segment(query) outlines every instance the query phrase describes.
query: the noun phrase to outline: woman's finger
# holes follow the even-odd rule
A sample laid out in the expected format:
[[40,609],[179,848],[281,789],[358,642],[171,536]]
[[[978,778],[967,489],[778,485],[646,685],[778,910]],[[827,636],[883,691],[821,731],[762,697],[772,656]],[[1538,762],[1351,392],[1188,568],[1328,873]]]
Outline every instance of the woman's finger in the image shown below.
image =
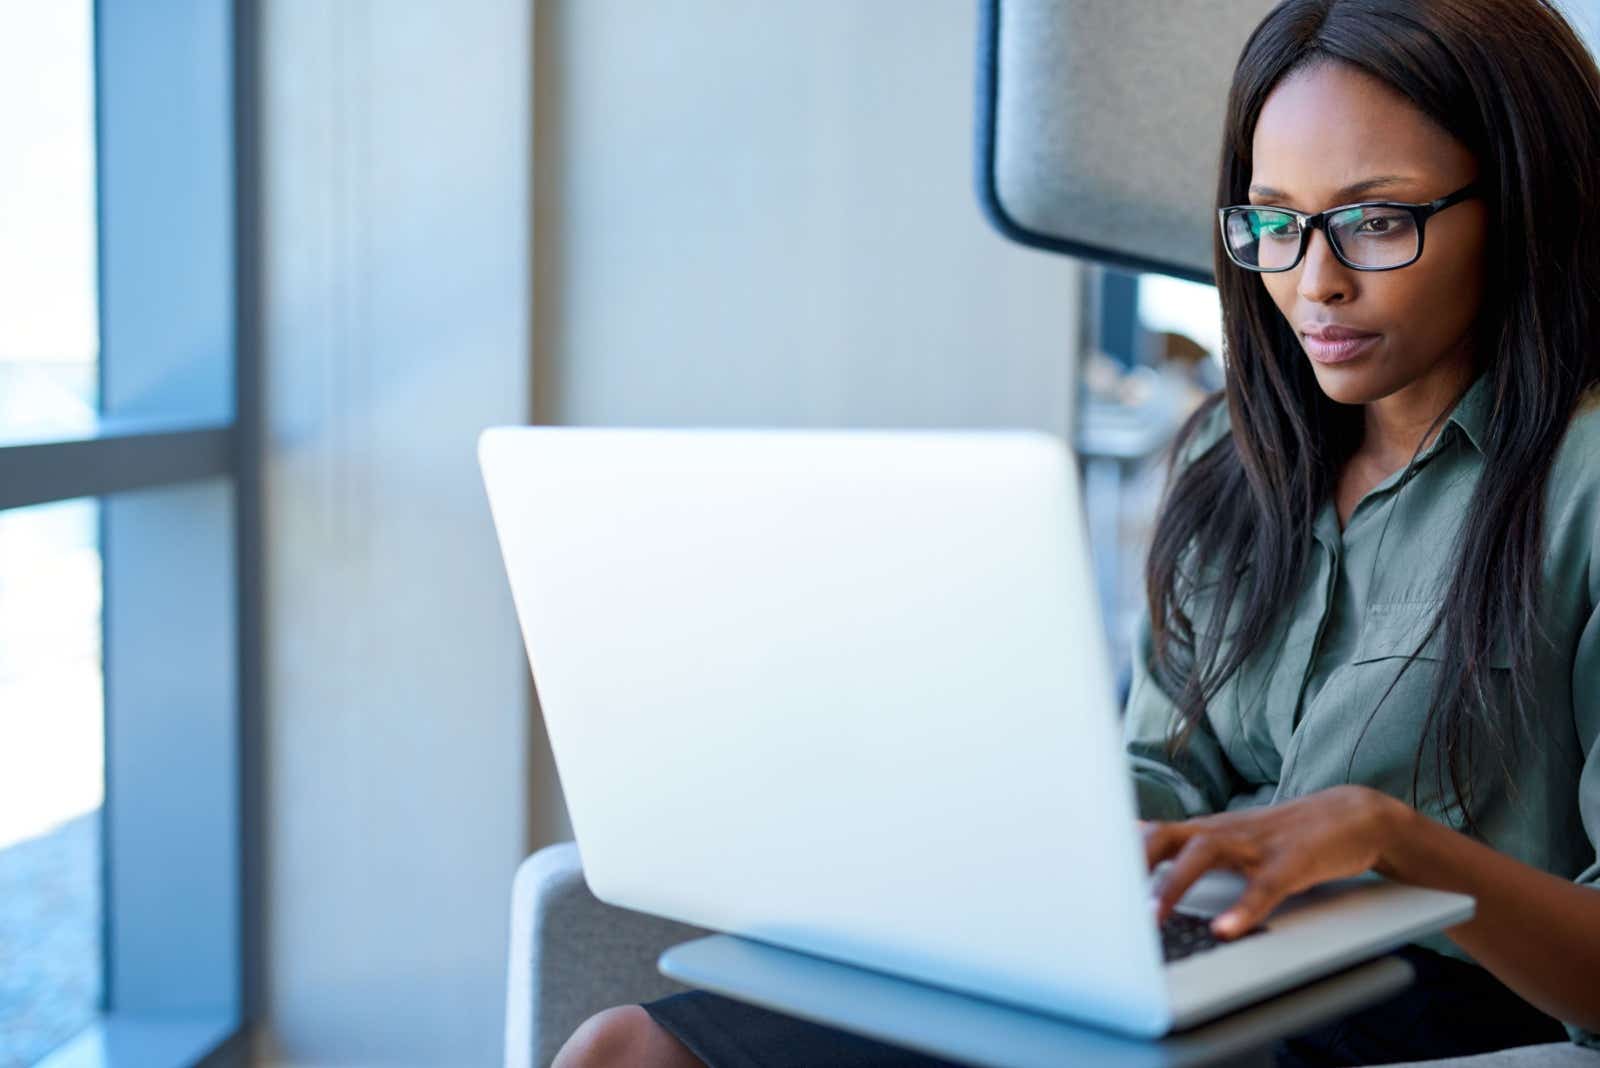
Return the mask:
[[1155,893],[1158,924],[1163,921],[1196,880],[1213,867],[1226,866],[1227,857],[1224,840],[1217,835],[1203,832],[1192,835],[1179,851],[1160,881]]
[[1264,920],[1295,888],[1286,871],[1278,866],[1269,866],[1251,875],[1244,891],[1236,902],[1212,921],[1212,930],[1218,937],[1229,939],[1245,934]]
[[1195,835],[1203,835],[1212,828],[1202,819],[1165,821],[1161,820],[1149,820],[1144,831],[1144,868],[1148,871],[1155,871],[1155,866],[1178,855]]
[[1190,838],[1201,830],[1193,821],[1172,822],[1158,821],[1142,821],[1142,829],[1148,871],[1153,871],[1158,864],[1176,855]]

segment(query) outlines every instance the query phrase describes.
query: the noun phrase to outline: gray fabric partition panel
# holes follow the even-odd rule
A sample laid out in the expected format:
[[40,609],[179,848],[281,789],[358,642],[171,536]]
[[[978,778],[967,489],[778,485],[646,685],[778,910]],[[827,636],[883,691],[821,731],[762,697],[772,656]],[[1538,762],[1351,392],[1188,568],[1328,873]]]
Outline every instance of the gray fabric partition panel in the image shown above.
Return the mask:
[[1068,253],[1130,271],[1151,271],[1211,283],[1216,183],[1225,104],[1234,66],[1247,38],[1276,0],[979,0],[976,178],[980,202],[988,218],[1006,236],[1030,246]]

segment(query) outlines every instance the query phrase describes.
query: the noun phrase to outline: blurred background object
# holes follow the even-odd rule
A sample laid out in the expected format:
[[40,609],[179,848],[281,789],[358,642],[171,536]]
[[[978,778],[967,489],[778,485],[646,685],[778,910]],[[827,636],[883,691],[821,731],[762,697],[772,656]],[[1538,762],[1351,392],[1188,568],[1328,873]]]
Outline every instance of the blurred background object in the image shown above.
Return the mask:
[[1167,446],[1183,421],[1222,384],[1221,311],[1214,286],[1155,274],[1134,275],[1101,265],[1086,265],[1085,303],[1092,340],[1077,357],[1082,383],[1075,441],[1084,469],[1084,492],[1102,605],[1123,698],[1130,678],[1130,652],[1133,630],[1145,596],[1143,566],[1168,468]]

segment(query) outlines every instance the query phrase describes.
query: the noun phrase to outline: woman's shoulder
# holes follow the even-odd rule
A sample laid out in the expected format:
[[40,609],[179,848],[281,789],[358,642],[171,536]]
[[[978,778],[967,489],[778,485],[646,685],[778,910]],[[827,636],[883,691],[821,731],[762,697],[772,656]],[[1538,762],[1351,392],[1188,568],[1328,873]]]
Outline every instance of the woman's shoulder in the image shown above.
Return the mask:
[[1548,518],[1558,528],[1569,527],[1582,538],[1592,538],[1600,521],[1600,385],[1586,391],[1573,413],[1553,461],[1547,481],[1546,512]]
[[1569,422],[1557,451],[1551,473],[1551,482],[1574,489],[1581,485],[1600,486],[1600,385],[1595,385],[1583,394]]
[[1582,461],[1589,461],[1600,455],[1600,384],[1596,384],[1585,391],[1575,409],[1563,441],[1560,453],[1564,459],[1568,453],[1573,454],[1573,458]]

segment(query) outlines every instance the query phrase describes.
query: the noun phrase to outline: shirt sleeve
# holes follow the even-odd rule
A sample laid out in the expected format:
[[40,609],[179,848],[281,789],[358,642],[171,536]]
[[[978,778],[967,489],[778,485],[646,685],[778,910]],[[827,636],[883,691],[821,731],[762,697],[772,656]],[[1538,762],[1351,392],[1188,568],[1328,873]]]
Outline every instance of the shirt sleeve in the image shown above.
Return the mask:
[[1144,819],[1177,820],[1222,811],[1231,795],[1236,775],[1208,721],[1202,720],[1190,733],[1182,750],[1174,757],[1167,756],[1167,739],[1180,718],[1175,702],[1157,681],[1151,669],[1151,630],[1147,611],[1140,618],[1133,648],[1131,685],[1123,722],[1124,743],[1134,778],[1139,815]]
[[[1579,780],[1577,803],[1582,824],[1590,843],[1596,847],[1596,857],[1574,880],[1579,884],[1600,889],[1600,607],[1592,611],[1578,639],[1573,663],[1572,696],[1576,736],[1584,758]],[[1575,1043],[1600,1050],[1600,1035],[1569,1024],[1566,1028]],[[1600,569],[1591,566],[1589,573],[1589,604],[1600,605]]]
[[[1177,757],[1167,756],[1167,740],[1179,718],[1176,704],[1154,676],[1151,667],[1152,636],[1148,608],[1140,613],[1132,649],[1131,684],[1123,719],[1124,743],[1134,777],[1139,814],[1144,819],[1176,820],[1223,811],[1230,797],[1237,777],[1208,721],[1203,721],[1192,730]],[[1229,433],[1227,406],[1219,401],[1205,414],[1184,451],[1175,459],[1175,470],[1180,470]]]

